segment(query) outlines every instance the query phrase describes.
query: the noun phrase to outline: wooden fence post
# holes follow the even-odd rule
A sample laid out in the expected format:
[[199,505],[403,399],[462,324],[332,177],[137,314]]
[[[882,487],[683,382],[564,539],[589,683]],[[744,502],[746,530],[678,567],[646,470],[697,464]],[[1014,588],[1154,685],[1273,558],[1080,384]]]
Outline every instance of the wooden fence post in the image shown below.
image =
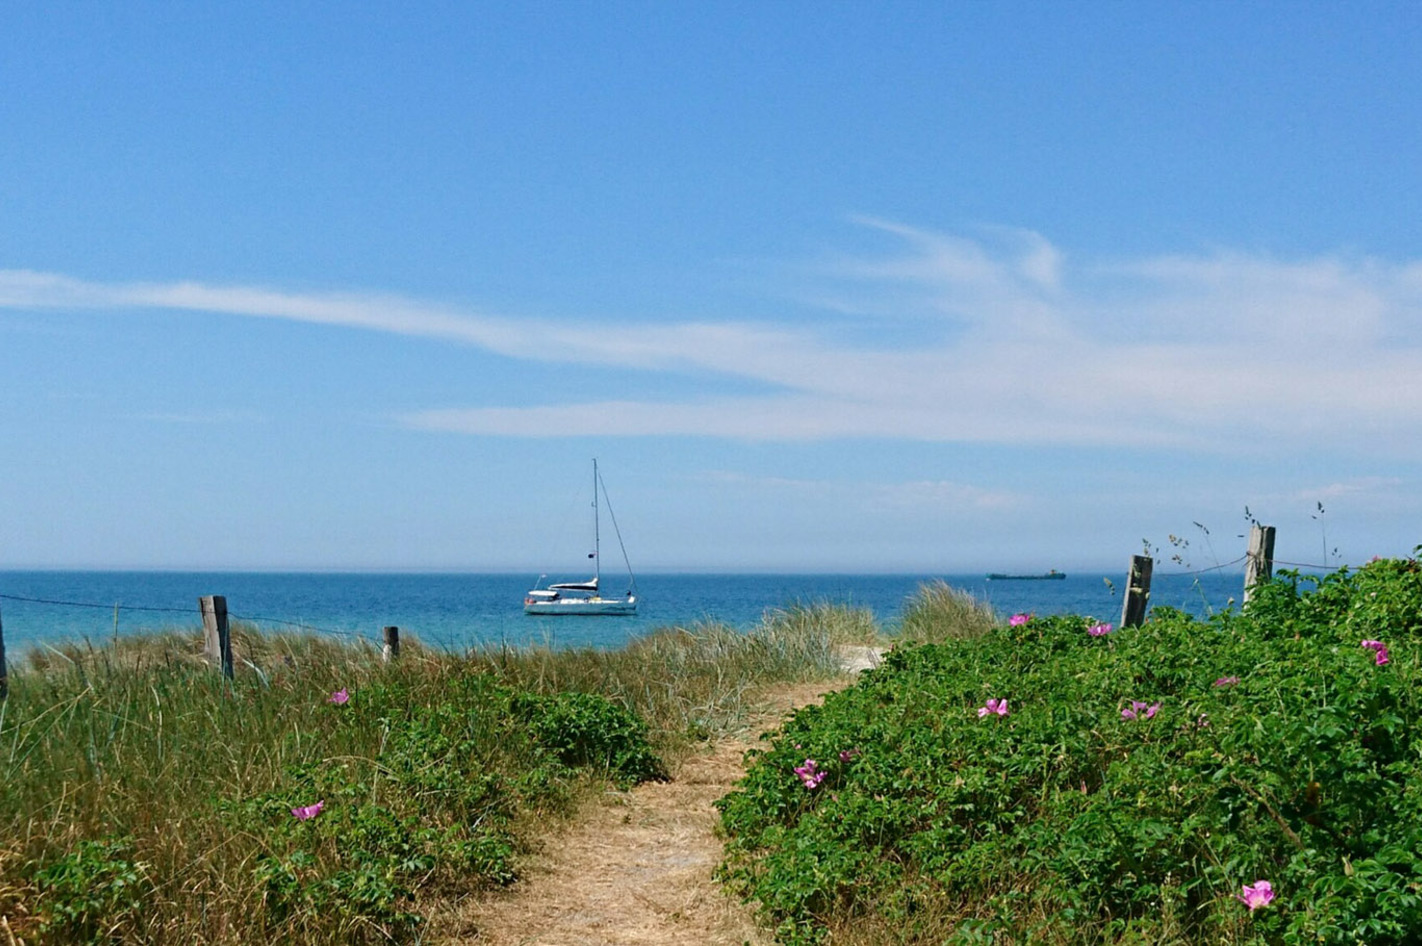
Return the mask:
[[8,693],[8,680],[4,641],[3,626],[3,620],[0,620],[0,701],[6,700]]
[[1271,581],[1272,573],[1276,529],[1272,526],[1263,526],[1252,522],[1245,567],[1244,603],[1248,603],[1254,586],[1259,583]]
[[398,626],[385,626],[383,630],[383,642],[382,655],[383,661],[387,663],[398,658],[400,653],[399,630]]
[[225,596],[204,596],[199,599],[204,629],[205,643],[204,653],[207,658],[220,664],[221,672],[226,679],[234,678],[233,658],[228,620],[227,606]]
[[1151,579],[1153,568],[1153,560],[1150,556],[1134,555],[1131,561],[1126,592],[1124,598],[1120,627],[1137,627],[1143,623],[1149,601]]

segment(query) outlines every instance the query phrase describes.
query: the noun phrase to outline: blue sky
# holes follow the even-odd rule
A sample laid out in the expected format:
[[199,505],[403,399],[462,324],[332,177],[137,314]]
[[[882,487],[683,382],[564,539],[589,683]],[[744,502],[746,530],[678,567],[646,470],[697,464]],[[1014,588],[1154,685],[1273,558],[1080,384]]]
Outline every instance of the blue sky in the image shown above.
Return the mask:
[[1146,540],[1205,567],[1243,554],[1244,510],[1279,528],[1279,558],[1310,563],[1409,553],[1422,534],[1422,10],[1411,4],[1214,3],[206,4],[11,4],[0,29],[0,567],[573,570],[588,543],[588,458],[599,456],[634,565],[641,569],[968,572],[990,569],[1119,568]]

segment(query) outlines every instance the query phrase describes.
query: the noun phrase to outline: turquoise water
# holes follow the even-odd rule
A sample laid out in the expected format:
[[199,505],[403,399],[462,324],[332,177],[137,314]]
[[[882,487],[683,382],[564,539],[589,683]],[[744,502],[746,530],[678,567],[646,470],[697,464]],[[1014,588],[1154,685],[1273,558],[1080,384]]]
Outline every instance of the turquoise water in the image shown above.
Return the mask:
[[[29,648],[63,640],[107,641],[115,634],[114,605],[118,605],[117,633],[123,635],[158,629],[199,627],[197,598],[213,594],[225,595],[231,615],[271,631],[300,625],[322,633],[379,640],[382,626],[392,625],[430,645],[457,651],[483,643],[619,646],[631,637],[659,627],[714,620],[745,628],[754,624],[767,609],[800,602],[832,602],[867,607],[885,624],[897,620],[905,601],[921,583],[940,577],[989,601],[999,613],[1079,613],[1119,621],[1124,574],[1078,573],[1059,581],[986,581],[983,575],[802,575],[651,574],[638,578],[639,612],[635,617],[532,617],[522,614],[522,598],[536,576],[517,574],[391,574],[0,571],[0,615],[8,651],[17,659]],[[1216,572],[1194,577],[1156,574],[1151,601],[1199,614],[1224,607],[1242,592],[1241,574]],[[618,594],[624,587],[608,581],[604,588]]]

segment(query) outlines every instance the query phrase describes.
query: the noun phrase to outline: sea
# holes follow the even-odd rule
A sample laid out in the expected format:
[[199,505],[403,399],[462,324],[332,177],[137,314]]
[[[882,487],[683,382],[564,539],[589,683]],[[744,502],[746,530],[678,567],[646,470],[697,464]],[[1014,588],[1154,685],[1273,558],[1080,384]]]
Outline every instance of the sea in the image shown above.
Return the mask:
[[[906,601],[926,582],[941,580],[985,599],[1000,615],[1073,613],[1119,622],[1125,573],[1075,572],[1060,580],[987,580],[985,575],[720,574],[649,574],[638,577],[639,613],[629,617],[531,617],[522,613],[522,599],[537,577],[524,574],[299,573],[132,571],[0,571],[0,625],[11,661],[20,660],[26,651],[63,642],[105,643],[117,636],[200,628],[199,596],[225,595],[230,616],[269,632],[299,631],[379,642],[384,626],[399,626],[402,639],[416,638],[425,645],[456,652],[483,646],[615,647],[658,628],[718,622],[749,630],[769,610],[802,604],[829,603],[868,608],[886,628],[900,619]],[[1241,571],[1154,575],[1150,601],[1202,616],[1230,607],[1243,596]],[[619,594],[624,587],[604,581],[604,590]]]

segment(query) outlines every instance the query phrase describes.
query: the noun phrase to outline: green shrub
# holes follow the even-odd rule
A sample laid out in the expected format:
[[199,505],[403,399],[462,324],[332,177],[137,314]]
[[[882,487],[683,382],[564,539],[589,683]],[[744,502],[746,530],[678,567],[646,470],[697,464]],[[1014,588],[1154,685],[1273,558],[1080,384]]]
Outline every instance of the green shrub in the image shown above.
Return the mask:
[[[906,942],[963,942],[1239,942],[1412,943],[1422,925],[1422,741],[1413,742],[1419,704],[1422,573],[1415,562],[1386,561],[1315,580],[1285,573],[1254,596],[1248,609],[1201,621],[1161,608],[1144,627],[1092,637],[1085,617],[1048,617],[945,645],[901,646],[858,684],[798,713],[754,758],[742,785],[719,803],[728,840],[722,875],[760,904],[785,943],[814,943],[864,917]],[[1251,913],[1236,896],[1260,879],[1271,882],[1277,899]],[[1389,660],[1360,645],[1363,639],[1383,641]],[[823,778],[804,778],[808,758]],[[1007,700],[1005,716],[987,701]]]
[[145,898],[151,891],[145,865],[132,859],[132,839],[126,838],[82,841],[72,850],[35,869],[33,880],[38,894],[40,929],[52,938],[79,943],[98,943],[118,941],[132,936]]
[[625,787],[643,781],[666,778],[665,766],[648,745],[646,724],[631,712],[599,695],[587,693],[559,693],[546,696],[523,694],[514,699],[514,711],[527,725],[532,738],[567,767],[593,767]]

